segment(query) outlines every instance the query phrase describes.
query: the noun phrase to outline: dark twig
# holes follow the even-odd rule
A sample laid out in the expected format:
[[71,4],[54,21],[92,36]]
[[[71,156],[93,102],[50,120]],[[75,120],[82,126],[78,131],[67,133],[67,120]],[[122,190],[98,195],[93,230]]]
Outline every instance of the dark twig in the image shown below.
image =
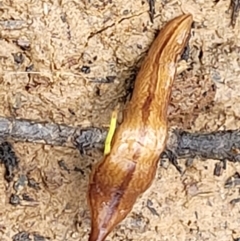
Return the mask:
[[170,135],[167,144],[165,151],[161,157],[168,157],[179,170],[177,159],[185,158],[193,160],[195,157],[199,157],[203,159],[210,159],[219,160],[223,162],[223,168],[226,169],[226,160],[233,162],[240,162],[240,130],[217,131],[209,133],[192,133],[180,130],[173,130]]
[[95,147],[93,143],[101,142],[103,143],[106,136],[107,131],[92,127],[89,128],[73,127],[65,125],[60,125],[53,123],[36,122],[29,120],[23,120],[1,117],[0,118],[0,139],[11,139],[19,141],[31,142],[40,143],[57,146],[64,146],[75,147],[73,140],[74,138],[78,141],[76,144],[79,149],[90,148]]
[[17,156],[16,156],[12,146],[9,142],[2,142],[0,145],[0,162],[2,162],[4,164],[5,168],[5,179],[9,182],[13,180],[14,176],[14,171],[18,166],[18,161]]
[[149,13],[150,19],[152,23],[154,22],[155,8],[155,0],[148,0],[149,6]]
[[171,151],[176,157],[183,158],[194,158],[197,156],[205,159],[209,159],[222,160],[226,159],[233,162],[237,162],[240,161],[240,154],[238,153],[240,148],[240,130],[235,130],[217,131],[209,133],[192,133],[180,130],[173,130],[169,137],[166,150]]
[[240,0],[230,0],[230,4],[228,12],[230,9],[231,11],[231,21],[230,23],[232,27],[235,27],[236,21],[239,13],[240,7]]
[[[88,150],[94,148],[103,148],[104,142],[107,134],[107,130],[94,127],[82,128],[84,127],[73,127],[51,123],[41,123],[25,120],[19,120],[8,118],[0,117],[0,139],[11,139],[19,141],[23,141],[41,143],[57,146],[62,146],[77,147],[82,155]],[[185,158],[184,159],[192,160],[196,157],[199,157],[203,159],[213,159],[223,161],[223,168],[226,168],[226,161],[236,162],[240,162],[240,130],[235,130],[219,131],[208,133],[192,133],[176,129],[170,131],[165,151],[164,151],[160,158],[168,158],[176,167],[179,172],[183,171],[176,160]]]
[[237,186],[239,186],[240,184],[240,175],[237,171],[236,173],[227,179],[225,183],[225,188],[231,188]]

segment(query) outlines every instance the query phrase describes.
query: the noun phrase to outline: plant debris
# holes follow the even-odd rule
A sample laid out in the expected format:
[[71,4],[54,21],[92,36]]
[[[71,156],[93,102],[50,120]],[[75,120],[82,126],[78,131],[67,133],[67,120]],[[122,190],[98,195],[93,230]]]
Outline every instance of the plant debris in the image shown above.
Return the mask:
[[13,236],[12,240],[15,241],[32,241],[29,236],[30,234],[26,232],[22,231],[24,232],[21,232]]
[[20,232],[16,234],[12,237],[12,241],[50,241],[50,239],[39,234],[35,233],[29,233],[25,231],[21,231],[23,232]]
[[155,8],[155,0],[148,0],[149,6],[149,13],[150,19],[152,23],[154,22]]
[[[194,158],[199,157],[203,159],[209,159],[220,160],[222,164],[216,164],[214,175],[220,176],[222,172],[221,168],[226,169],[226,161],[235,162],[240,162],[240,131],[238,130],[217,131],[208,133],[193,133],[181,130],[182,129],[175,129],[170,132],[166,148],[161,158],[167,157],[176,167],[179,172],[182,173],[182,169],[177,162],[178,159],[188,159],[187,166],[191,165]],[[6,137],[18,137],[15,139],[20,140],[31,141],[49,144],[53,144],[63,146],[65,145],[75,147],[79,150],[81,155],[85,155],[87,151],[94,148],[103,149],[104,142],[107,134],[107,130],[94,127],[82,128],[76,128],[64,125],[28,122],[25,120],[18,120],[12,121],[6,118],[0,118],[0,129],[6,134],[0,134]],[[2,156],[5,152],[5,164],[7,169],[6,173],[12,173],[11,167],[14,170],[17,159],[10,144],[5,141],[2,145]],[[70,172],[63,160],[60,160],[58,163],[61,168]],[[8,127],[9,125],[13,126],[10,134]],[[24,133],[22,131],[24,125]],[[10,157],[13,159],[8,159]]]
[[231,188],[237,186],[239,186],[240,184],[240,175],[237,171],[236,173],[227,179],[225,183],[225,188]]
[[166,151],[162,156],[166,155],[181,173],[181,169],[178,164],[177,159],[182,158],[192,158],[199,157],[203,159],[210,159],[219,160],[223,162],[227,160],[231,162],[240,162],[240,131],[238,130],[217,131],[210,133],[190,133],[185,131],[179,130],[174,130],[168,140]]
[[231,23],[232,27],[235,27],[237,18],[239,14],[240,6],[240,1],[238,0],[230,0],[230,3],[229,10],[231,10]]
[[9,142],[4,142],[0,143],[0,157],[1,163],[3,163],[5,167],[5,176],[4,174],[5,179],[9,182],[13,180],[14,176],[14,173],[18,166],[18,159],[16,156],[12,146]]
[[147,202],[147,207],[153,215],[159,216],[159,214],[153,206],[153,205],[152,201],[148,199]]
[[11,204],[15,206],[19,205],[20,203],[20,197],[16,194],[12,194],[10,197],[10,202],[9,200],[10,204]]

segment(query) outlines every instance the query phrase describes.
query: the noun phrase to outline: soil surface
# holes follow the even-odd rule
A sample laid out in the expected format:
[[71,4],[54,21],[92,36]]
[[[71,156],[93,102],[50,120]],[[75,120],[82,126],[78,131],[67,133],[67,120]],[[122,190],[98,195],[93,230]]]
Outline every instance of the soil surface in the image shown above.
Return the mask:
[[[6,0],[0,2],[1,15],[0,24],[0,103],[0,116],[29,119],[39,121],[44,121],[75,126],[82,125],[107,126],[109,122],[112,110],[119,102],[123,106],[133,85],[134,78],[146,53],[156,34],[167,21],[183,13],[192,13],[195,21],[190,42],[190,56],[188,61],[179,63],[179,74],[175,82],[169,112],[170,125],[194,131],[209,131],[240,128],[240,77],[240,18],[233,29],[230,25],[229,1],[185,0],[156,1],[154,23],[150,21],[148,1],[144,0],[128,0],[116,1],[106,0],[84,1],[56,0],[48,1]],[[19,168],[14,180],[8,183],[4,178],[4,166],[0,165],[0,240],[5,241],[50,240],[61,241],[88,240],[90,228],[90,215],[86,200],[88,178],[92,164],[98,161],[102,154],[94,149],[91,154],[82,156],[74,149],[37,144],[12,142],[13,146],[19,161]],[[106,240],[183,241],[229,241],[240,237],[240,204],[229,201],[239,197],[238,187],[224,188],[225,181],[236,172],[240,172],[240,164],[231,162],[219,177],[212,175],[216,161],[211,160],[203,161],[197,159],[182,177],[171,164],[166,168],[160,167],[153,185],[137,202],[130,214],[109,236]]]

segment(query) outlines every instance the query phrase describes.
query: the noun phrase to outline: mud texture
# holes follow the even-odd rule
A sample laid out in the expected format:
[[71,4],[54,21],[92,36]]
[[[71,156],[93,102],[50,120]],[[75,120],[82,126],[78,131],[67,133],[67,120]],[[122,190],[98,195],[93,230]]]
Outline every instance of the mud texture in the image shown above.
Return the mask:
[[[153,19],[149,18],[149,1],[72,1],[68,0],[38,1],[0,1],[1,16],[0,25],[0,116],[73,126],[107,128],[112,111],[117,104],[124,108],[132,89],[135,76],[148,49],[158,31],[168,20],[182,13],[192,13],[195,21],[189,45],[189,58],[179,62],[179,74],[175,82],[169,112],[170,128],[178,127],[191,132],[208,132],[240,128],[240,111],[239,107],[240,95],[239,68],[240,36],[239,18],[235,20],[235,27],[231,26],[231,11],[227,11],[230,5],[230,1],[194,1],[190,0],[174,1],[155,1]],[[66,147],[10,141],[19,161],[17,171],[10,182],[6,182],[4,165],[0,166],[0,188],[1,192],[0,207],[0,236],[2,241],[23,240],[52,240],[61,241],[88,240],[90,224],[90,216],[86,201],[88,178],[92,164],[100,160],[102,152],[95,148],[89,153],[81,155],[77,149]],[[131,213],[114,231],[106,240],[133,240],[158,241],[162,240],[181,241],[194,240],[203,241],[207,240],[216,241],[236,240],[240,237],[239,222],[239,194],[238,185],[225,185],[226,181],[240,171],[239,163],[229,162],[225,170],[220,168],[221,175],[213,175],[217,161],[196,158],[181,176],[174,166],[160,166],[155,181],[149,190],[139,199]],[[240,6],[236,0],[232,6]]]

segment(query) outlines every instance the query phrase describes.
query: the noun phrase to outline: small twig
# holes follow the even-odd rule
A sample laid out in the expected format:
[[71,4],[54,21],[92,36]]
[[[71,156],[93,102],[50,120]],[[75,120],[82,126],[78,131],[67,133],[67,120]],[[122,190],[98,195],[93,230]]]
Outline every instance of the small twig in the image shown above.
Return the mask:
[[[16,119],[0,117],[0,138],[5,139],[9,139],[9,138],[20,141],[42,143],[57,146],[62,146],[77,147],[83,151],[90,149],[96,146],[103,147],[105,139],[108,131],[105,129],[93,127],[74,127],[65,125],[61,125],[53,123],[36,122],[29,120]],[[166,148],[163,156],[169,156],[169,152],[178,159],[183,158],[193,158],[197,156],[206,159],[211,159],[220,160],[227,159],[235,162],[240,160],[240,154],[237,153],[240,148],[240,130],[217,131],[209,133],[192,133],[177,129],[169,130],[169,135]]]
[[27,21],[22,20],[18,19],[20,20],[14,20],[10,19],[8,20],[1,20],[0,23],[0,27],[1,25],[4,29],[11,30],[18,30],[23,28],[29,26],[29,23],[25,22]]
[[168,157],[178,169],[179,167],[177,161],[177,159],[187,158],[188,160],[192,160],[196,157],[199,157],[203,159],[210,159],[219,160],[223,162],[224,170],[226,167],[226,161],[236,162],[240,162],[240,130],[235,130],[217,131],[209,133],[192,133],[181,130],[173,130],[169,136],[165,151],[162,155],[162,157]]
[[[35,122],[28,120],[22,120],[0,117],[0,139],[8,140],[11,139],[21,141],[40,143],[57,146],[66,146],[79,149],[80,153],[83,154],[88,150],[94,148],[99,148],[103,149],[104,144],[107,133],[108,130],[94,127],[73,127],[65,125],[60,125],[53,123]],[[199,157],[203,159],[211,159],[223,161],[240,162],[240,130],[217,131],[209,133],[192,133],[181,130],[175,129],[169,131],[168,139],[165,151],[162,153],[161,158],[168,158],[176,167],[181,172],[181,168],[178,166],[177,159],[194,159],[195,157]]]
[[235,27],[237,18],[239,14],[240,6],[240,1],[238,0],[231,0],[230,3],[230,5],[228,11],[232,10],[231,11],[231,20],[230,24],[233,28]]
[[181,130],[174,129],[169,137],[166,150],[171,151],[176,157],[183,158],[193,158],[197,156],[205,159],[209,159],[222,160],[226,159],[230,161],[236,162],[240,161],[240,130],[231,130],[217,131],[209,133],[192,133]]
[[49,75],[54,76],[61,75],[65,75],[77,77],[82,76],[80,77],[84,76],[80,73],[76,74],[71,72],[55,71],[50,72],[38,71],[4,71],[3,73],[7,75],[16,75],[33,74]]
[[[98,142],[104,142],[107,131],[92,127],[87,128],[77,127],[73,127],[65,125],[61,125],[53,123],[35,122],[30,120],[16,119],[10,118],[0,117],[0,139],[11,139],[19,141],[41,143],[57,146],[62,146],[75,147],[74,141],[75,139],[79,142],[75,144],[80,148],[89,148],[94,146],[91,143]],[[90,140],[89,147],[87,144]]]
[[153,24],[154,21],[155,9],[155,0],[148,0],[149,6],[149,12],[150,20]]

